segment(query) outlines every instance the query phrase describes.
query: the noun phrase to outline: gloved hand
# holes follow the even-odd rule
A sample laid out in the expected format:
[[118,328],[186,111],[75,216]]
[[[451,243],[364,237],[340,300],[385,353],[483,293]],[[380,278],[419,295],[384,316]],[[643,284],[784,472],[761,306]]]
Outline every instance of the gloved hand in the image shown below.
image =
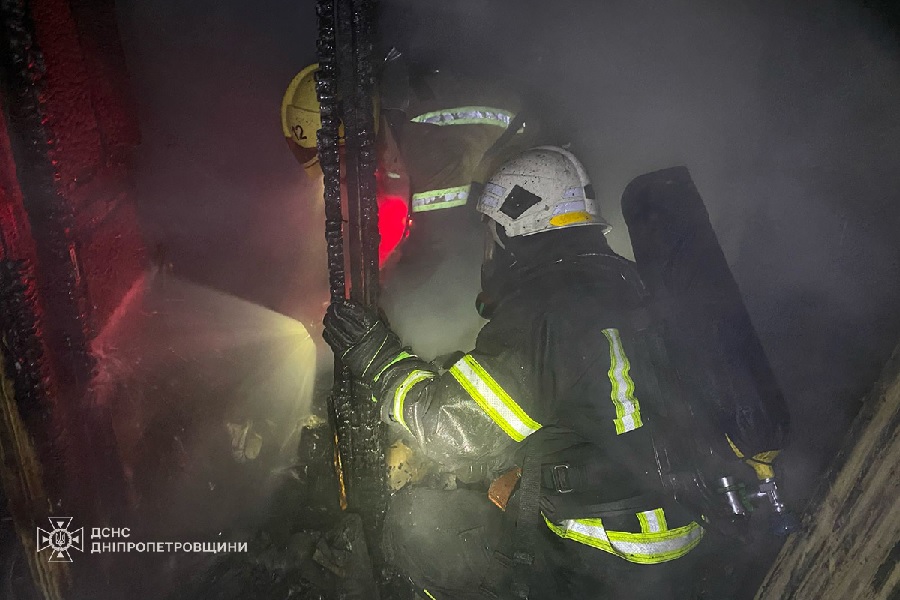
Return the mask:
[[388,364],[402,352],[402,345],[398,336],[371,310],[354,301],[347,300],[339,303],[332,303],[327,310],[323,322],[324,326],[323,337],[334,352],[356,377],[371,388],[375,379]]

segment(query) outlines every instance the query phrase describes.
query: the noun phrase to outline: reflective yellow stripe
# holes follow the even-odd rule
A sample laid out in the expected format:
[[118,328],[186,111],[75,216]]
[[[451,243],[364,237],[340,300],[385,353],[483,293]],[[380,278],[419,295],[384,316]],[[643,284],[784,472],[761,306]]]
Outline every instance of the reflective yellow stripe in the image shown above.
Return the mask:
[[412,122],[443,126],[448,125],[492,125],[507,128],[513,118],[513,114],[506,110],[483,106],[463,106],[424,113],[412,118]]
[[543,426],[531,418],[502,388],[471,355],[466,355],[451,367],[450,372],[468,394],[497,425],[514,440],[520,442]]
[[469,185],[461,186],[435,190],[431,190],[419,193],[413,194],[412,199],[412,212],[422,212],[450,208],[465,205],[467,201],[470,187]]
[[629,374],[630,364],[623,348],[618,329],[606,329],[602,331],[610,343],[610,368],[608,373],[612,386],[611,399],[615,407],[617,417],[613,420],[618,435],[639,428],[643,425],[640,412],[640,405],[634,394],[634,383]]
[[684,555],[695,547],[703,537],[703,529],[695,522],[679,528],[652,533],[638,533],[607,531],[603,526],[601,519],[579,519],[567,520],[558,525],[551,522],[544,516],[547,526],[558,536],[608,552],[630,562],[645,564],[656,564],[676,559]]
[[398,355],[391,360],[388,364],[384,366],[374,378],[373,380],[377,382],[385,371],[392,366],[403,359],[415,357],[416,356],[406,351],[401,351]]
[[404,413],[404,405],[406,397],[410,389],[416,384],[422,381],[432,379],[435,374],[431,371],[415,370],[410,372],[397,388],[394,393],[392,409],[392,415],[394,420],[402,425],[406,430],[411,432],[405,420]]
[[424,594],[429,598],[432,600],[436,600],[436,599],[427,589],[423,589]]
[[637,513],[637,517],[641,525],[641,529],[643,533],[655,533],[667,530],[668,528],[664,513],[662,507],[651,511],[645,511]]

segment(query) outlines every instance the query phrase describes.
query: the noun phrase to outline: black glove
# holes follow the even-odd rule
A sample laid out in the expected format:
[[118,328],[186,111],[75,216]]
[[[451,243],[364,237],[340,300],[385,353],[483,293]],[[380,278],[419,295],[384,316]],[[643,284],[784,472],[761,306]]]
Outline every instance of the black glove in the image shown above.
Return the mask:
[[389,363],[399,355],[403,347],[399,338],[376,313],[351,300],[338,303],[332,303],[327,310],[323,322],[324,326],[323,337],[334,352],[356,377],[371,388],[375,379]]

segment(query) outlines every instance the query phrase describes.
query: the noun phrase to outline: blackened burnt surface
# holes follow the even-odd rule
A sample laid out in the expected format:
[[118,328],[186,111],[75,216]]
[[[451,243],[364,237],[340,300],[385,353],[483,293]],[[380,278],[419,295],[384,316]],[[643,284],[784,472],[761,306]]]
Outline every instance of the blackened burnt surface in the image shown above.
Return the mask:
[[94,366],[87,342],[87,312],[85,288],[76,262],[78,240],[74,238],[74,213],[58,188],[60,163],[54,159],[55,137],[45,125],[48,115],[42,92],[45,72],[43,56],[37,41],[30,3],[18,0],[4,0],[0,5],[4,47],[0,55],[0,82],[17,176],[38,257],[34,266],[37,294],[44,312],[40,331],[49,353],[46,358],[54,374],[56,395],[40,428],[50,429],[52,439],[40,431],[46,440],[42,452],[47,459],[46,469],[57,474],[54,486],[58,502],[80,509],[87,515],[109,514],[122,503],[121,471],[114,457],[112,433],[105,422],[86,410],[85,401]]

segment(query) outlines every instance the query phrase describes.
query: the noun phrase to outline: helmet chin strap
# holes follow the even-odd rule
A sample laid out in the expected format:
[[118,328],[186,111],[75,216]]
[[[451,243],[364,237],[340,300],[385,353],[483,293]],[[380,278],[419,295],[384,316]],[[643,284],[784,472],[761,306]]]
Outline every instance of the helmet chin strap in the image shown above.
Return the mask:
[[476,307],[479,315],[486,319],[490,319],[498,303],[502,298],[510,281],[510,277],[517,266],[518,259],[510,250],[504,240],[505,236],[497,229],[502,226],[493,219],[489,219],[486,224],[494,242],[503,252],[492,251],[491,259],[482,263],[482,289],[476,299]]
[[498,232],[497,228],[501,227],[498,222],[492,219],[489,219],[488,227],[496,244],[501,248],[508,251],[505,244],[502,240]]

